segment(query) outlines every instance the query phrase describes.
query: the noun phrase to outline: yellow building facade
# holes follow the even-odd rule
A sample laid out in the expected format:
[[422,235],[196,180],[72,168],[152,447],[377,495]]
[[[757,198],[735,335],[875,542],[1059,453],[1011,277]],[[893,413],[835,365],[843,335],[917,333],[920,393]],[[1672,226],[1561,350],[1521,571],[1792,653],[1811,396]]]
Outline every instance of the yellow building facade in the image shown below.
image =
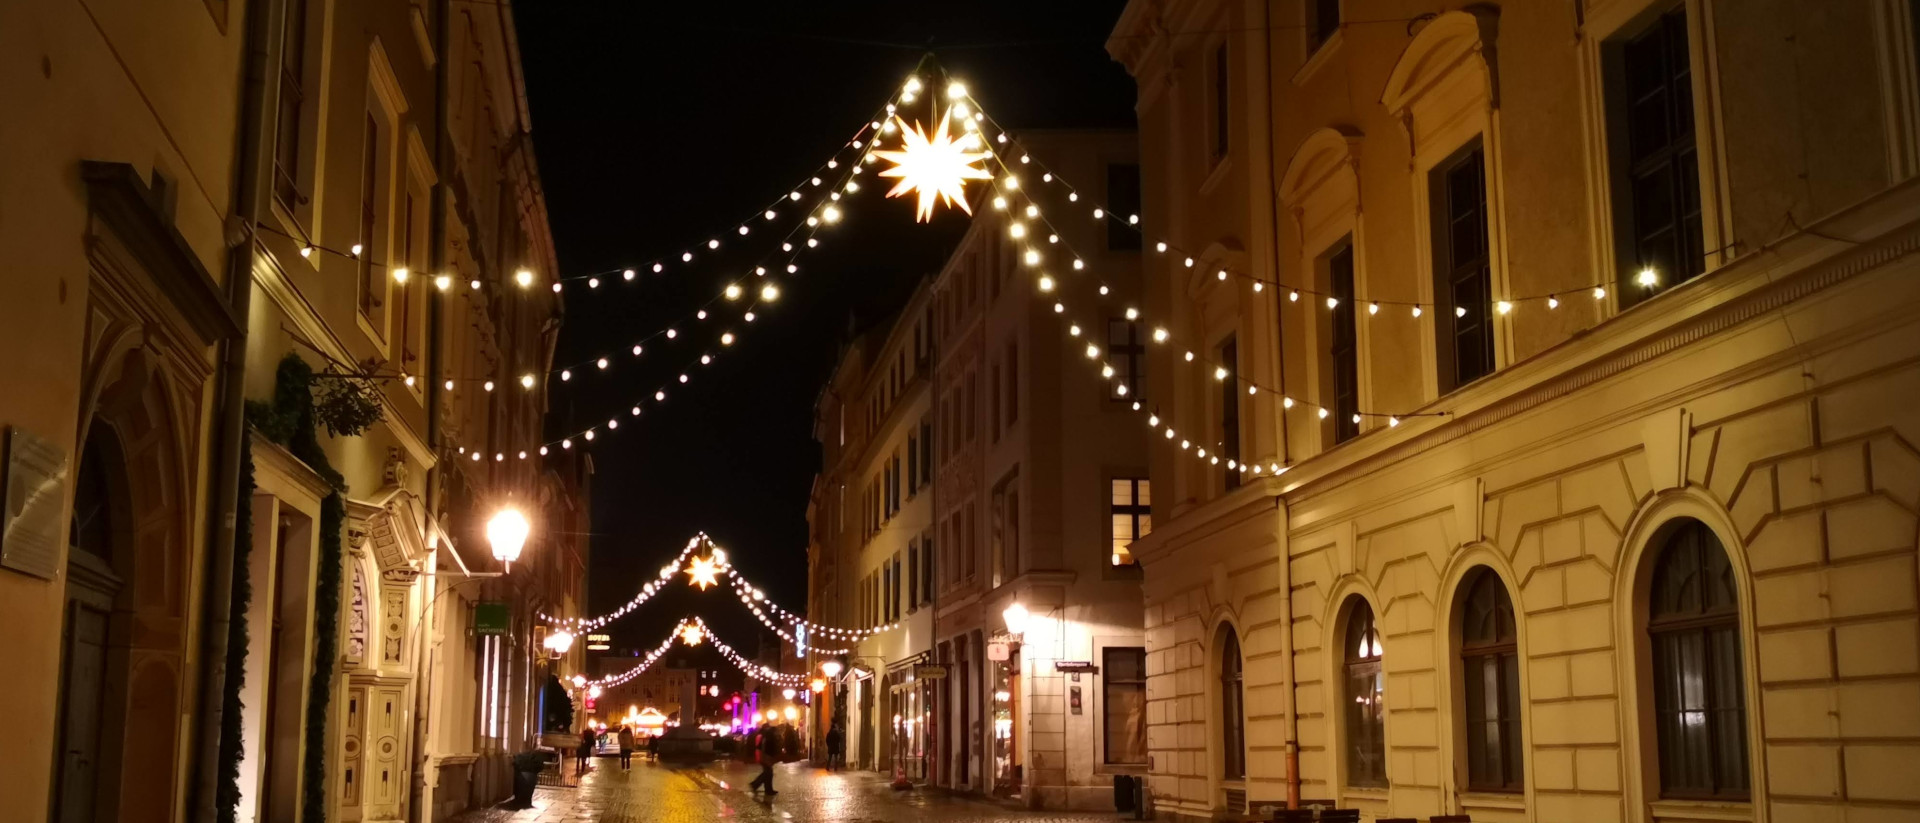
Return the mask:
[[1148,315],[1170,332],[1148,369],[1164,422],[1231,463],[1217,466],[1169,444],[1152,454],[1154,532],[1134,548],[1145,568],[1150,788],[1160,813],[1195,817],[1314,802],[1361,809],[1367,819],[1467,813],[1477,820],[1903,820],[1920,813],[1916,564],[1915,355],[1916,149],[1912,23],[1903,4],[1736,4],[1708,1],[1478,4],[1135,2],[1108,44],[1139,82],[1148,244]]
[[[7,739],[1,791],[21,818],[64,821],[225,819],[290,820],[319,808],[339,820],[433,819],[411,811],[425,805],[443,815],[499,798],[509,785],[505,757],[538,737],[537,696],[547,677],[576,669],[538,653],[537,613],[576,615],[584,602],[584,504],[590,460],[537,456],[560,299],[513,38],[509,8],[335,0],[26,4],[0,11],[0,39],[35,66],[0,85],[0,106],[31,129],[7,129],[0,244],[21,267],[0,281],[4,342],[21,362],[0,409],[7,431],[9,512],[0,573],[9,655],[23,671],[0,687],[27,720]],[[288,357],[312,370],[314,394],[357,385],[373,419],[362,432],[319,432],[311,450],[259,415],[282,413]],[[513,579],[499,580],[483,534],[484,517],[508,505],[524,510],[536,529]],[[476,638],[474,610],[481,600],[506,602],[511,618],[502,637]],[[245,660],[230,670],[227,640],[245,637]],[[252,529],[233,537],[240,488]],[[339,534],[322,528],[337,492]],[[238,786],[225,785],[228,762],[238,762]]]

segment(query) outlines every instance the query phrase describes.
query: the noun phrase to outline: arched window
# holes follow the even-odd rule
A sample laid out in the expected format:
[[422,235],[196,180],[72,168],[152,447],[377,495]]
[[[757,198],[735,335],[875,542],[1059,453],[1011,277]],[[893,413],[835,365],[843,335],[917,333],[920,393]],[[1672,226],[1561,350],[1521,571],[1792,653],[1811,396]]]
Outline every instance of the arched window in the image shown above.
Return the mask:
[[1243,664],[1237,636],[1232,627],[1226,627],[1222,638],[1220,663],[1222,748],[1223,756],[1222,779],[1241,779],[1245,777],[1246,769],[1243,687]]
[[1469,790],[1518,793],[1524,788],[1516,633],[1512,604],[1504,584],[1493,571],[1483,568],[1473,571],[1466,582],[1460,616],[1460,646]]
[[1749,782],[1742,658],[1738,627],[1738,604],[1733,572],[1728,556],[1715,534],[1701,522],[1688,520],[1672,530],[1662,544],[1653,569],[1647,624],[1652,662],[1654,706],[1662,797],[1738,799],[1749,797]]
[[1354,596],[1348,609],[1344,647],[1346,732],[1347,736],[1347,784],[1355,786],[1383,786],[1387,785],[1384,743],[1384,681],[1381,667],[1382,645],[1370,606],[1364,599]]

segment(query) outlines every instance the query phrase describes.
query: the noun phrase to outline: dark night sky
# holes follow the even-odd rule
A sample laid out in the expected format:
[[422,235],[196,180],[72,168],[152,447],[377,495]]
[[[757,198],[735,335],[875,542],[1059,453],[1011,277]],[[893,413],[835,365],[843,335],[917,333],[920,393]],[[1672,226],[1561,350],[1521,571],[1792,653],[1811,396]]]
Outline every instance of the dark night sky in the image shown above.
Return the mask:
[[[679,344],[655,339],[638,360],[627,352],[637,338],[696,308],[778,243],[778,232],[756,231],[752,243],[728,242],[729,255],[702,255],[690,266],[677,264],[679,252],[717,236],[772,200],[830,155],[913,69],[929,47],[999,121],[1013,128],[1132,127],[1134,85],[1102,45],[1125,0],[1006,0],[784,3],[521,0],[515,7],[537,150],[562,272],[569,276],[630,266],[642,269],[635,282],[570,287],[558,363],[608,356],[616,367],[556,385],[548,430],[553,436],[619,415],[623,428],[596,442],[590,598],[594,614],[617,607],[701,529],[729,550],[733,563],[783,605],[805,608],[805,510],[819,452],[810,432],[813,403],[854,315],[866,326],[892,310],[921,276],[938,268],[966,225],[957,212],[916,227],[908,200],[881,201],[871,184],[785,289],[778,305],[762,313],[739,344],[631,426],[626,410],[709,346],[716,329],[685,326]],[[675,587],[613,627],[617,643],[651,647],[679,617],[695,611],[750,655],[755,621],[724,592],[699,595]],[[665,275],[653,275],[640,264],[671,256]]]

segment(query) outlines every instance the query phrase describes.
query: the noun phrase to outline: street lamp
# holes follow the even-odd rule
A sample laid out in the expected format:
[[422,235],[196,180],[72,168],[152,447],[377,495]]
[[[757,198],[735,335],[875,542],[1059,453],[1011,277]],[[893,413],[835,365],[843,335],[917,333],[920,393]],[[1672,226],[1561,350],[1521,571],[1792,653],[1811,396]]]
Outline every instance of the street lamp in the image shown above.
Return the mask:
[[790,687],[784,689],[782,693],[785,699],[791,701],[796,695],[796,689]]
[[824,693],[826,686],[826,680],[822,678],[814,678],[810,684],[811,691],[817,694]]
[[582,674],[577,673],[573,676],[572,681],[576,688],[584,688],[587,682],[587,678]]
[[544,647],[554,652],[556,656],[565,654],[570,648],[573,642],[573,635],[562,629],[549,633],[543,642]]
[[486,534],[496,560],[510,564],[518,559],[530,531],[530,526],[525,516],[515,509],[507,508],[495,514],[486,527]]
[[1030,615],[1026,607],[1017,601],[1007,607],[1003,612],[1003,618],[1008,632],[1017,635],[1023,635],[1028,623]]
[[820,668],[822,673],[826,678],[831,679],[837,677],[843,669],[842,664],[837,660],[830,659],[822,663]]

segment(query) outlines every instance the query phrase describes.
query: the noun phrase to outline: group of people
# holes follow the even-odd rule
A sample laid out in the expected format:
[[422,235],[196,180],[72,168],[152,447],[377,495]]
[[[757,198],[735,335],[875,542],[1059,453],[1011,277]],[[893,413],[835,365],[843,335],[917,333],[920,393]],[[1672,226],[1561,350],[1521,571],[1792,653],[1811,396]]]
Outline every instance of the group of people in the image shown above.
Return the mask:
[[630,770],[632,753],[638,745],[644,745],[650,758],[657,758],[658,738],[624,723],[615,729],[600,729],[590,724],[583,729],[577,752],[577,774],[585,772],[598,747],[607,736],[613,736],[618,746],[620,768]]

